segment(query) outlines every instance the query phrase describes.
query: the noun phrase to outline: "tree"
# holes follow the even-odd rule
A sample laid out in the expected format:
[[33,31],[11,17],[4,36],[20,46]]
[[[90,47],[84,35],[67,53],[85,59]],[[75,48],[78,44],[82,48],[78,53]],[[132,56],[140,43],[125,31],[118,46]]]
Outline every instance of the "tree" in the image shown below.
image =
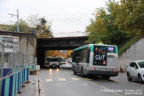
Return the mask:
[[92,43],[97,43],[102,42],[108,44],[115,44],[120,45],[123,41],[127,39],[126,34],[127,33],[123,30],[119,28],[118,27],[115,23],[116,17],[116,15],[119,11],[118,12],[120,5],[116,2],[109,1],[107,4],[107,8],[106,9],[102,8],[97,9],[97,12],[94,14],[95,18],[96,19],[91,19],[91,24],[87,26],[86,31],[89,32],[89,42]]
[[137,36],[138,37],[142,37],[144,34],[144,25],[143,27],[144,23],[144,0],[121,0],[121,5],[120,5],[121,7],[118,14],[116,15],[117,17],[115,23],[119,28],[123,28],[127,33],[129,37]]
[[[27,33],[31,33],[31,29],[29,25],[28,26],[27,22],[21,19],[20,18],[19,25],[19,31],[22,32]],[[17,30],[17,22],[13,25],[9,25],[8,31],[12,31],[16,32]]]
[[[49,38],[49,37],[53,37],[51,32],[51,25],[50,22],[47,23],[47,20],[44,17],[39,19],[40,20],[40,24],[37,24],[37,26],[36,26],[37,35],[39,38]],[[48,25],[47,25],[48,24]]]
[[40,18],[39,19],[38,15],[32,15],[34,16],[29,16],[28,21],[31,27],[32,26],[33,27],[33,31],[35,31],[38,38],[50,38],[54,36],[52,36],[51,23],[47,21],[44,17]]

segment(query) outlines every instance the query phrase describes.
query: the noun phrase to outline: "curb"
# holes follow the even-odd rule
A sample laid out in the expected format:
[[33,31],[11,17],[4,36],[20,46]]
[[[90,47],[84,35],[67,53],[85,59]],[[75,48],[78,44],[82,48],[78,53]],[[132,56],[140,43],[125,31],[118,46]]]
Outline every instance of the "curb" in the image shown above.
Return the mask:
[[37,74],[38,82],[38,93],[39,95],[37,96],[45,96],[44,91],[42,89],[42,85],[40,81],[41,81],[40,76],[39,70],[38,72],[38,76]]
[[36,71],[36,76],[35,85],[34,92],[35,90],[34,95],[35,96],[39,96],[38,88],[39,90],[38,85],[38,76]]

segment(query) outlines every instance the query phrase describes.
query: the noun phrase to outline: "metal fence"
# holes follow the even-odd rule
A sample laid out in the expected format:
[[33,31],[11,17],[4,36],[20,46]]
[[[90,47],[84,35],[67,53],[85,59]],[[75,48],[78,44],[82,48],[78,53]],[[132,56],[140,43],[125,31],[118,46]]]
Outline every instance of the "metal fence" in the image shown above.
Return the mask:
[[7,52],[5,52],[5,46],[1,44],[0,45],[0,77],[2,77],[12,74],[14,72],[16,72],[23,69],[24,67],[24,55],[21,53]]
[[[1,94],[4,94],[2,90],[4,90],[4,89],[6,86],[5,87],[1,85],[7,84],[7,86],[9,86],[13,85],[14,86],[17,81],[19,83],[20,81],[20,84],[17,85],[21,86],[27,79],[28,81],[29,76],[28,78],[28,72],[29,74],[28,70],[33,71],[35,71],[36,70],[37,58],[33,56],[27,55],[22,54],[24,53],[16,52],[14,49],[13,52],[7,52],[5,51],[6,47],[1,43],[0,44],[0,96],[6,96]],[[6,82],[6,80],[11,81],[12,77],[13,77],[14,80],[17,80],[16,76],[20,76],[17,78],[21,78],[19,79],[14,83],[14,82],[10,84],[11,83]],[[7,93],[6,91],[5,89],[5,93]],[[10,88],[12,87],[10,87],[9,90],[11,90]],[[17,90],[19,90],[18,88]],[[14,91],[13,93],[15,93]],[[10,92],[9,94],[11,94]],[[9,79],[6,79],[7,78]]]
[[5,47],[4,45],[0,43],[0,77],[1,77],[14,73],[12,72],[16,72],[20,70],[21,70],[26,67],[26,68],[30,68],[34,70],[36,66],[37,62],[37,58],[33,56],[27,55],[21,54],[23,53],[15,52],[16,51],[12,52],[5,52]]

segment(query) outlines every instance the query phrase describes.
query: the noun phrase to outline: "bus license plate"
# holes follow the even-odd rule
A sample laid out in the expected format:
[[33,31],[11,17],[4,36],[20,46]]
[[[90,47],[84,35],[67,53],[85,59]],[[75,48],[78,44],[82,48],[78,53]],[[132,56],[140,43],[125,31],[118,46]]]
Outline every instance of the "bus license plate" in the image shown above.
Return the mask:
[[108,68],[101,68],[98,70],[104,71],[108,71]]

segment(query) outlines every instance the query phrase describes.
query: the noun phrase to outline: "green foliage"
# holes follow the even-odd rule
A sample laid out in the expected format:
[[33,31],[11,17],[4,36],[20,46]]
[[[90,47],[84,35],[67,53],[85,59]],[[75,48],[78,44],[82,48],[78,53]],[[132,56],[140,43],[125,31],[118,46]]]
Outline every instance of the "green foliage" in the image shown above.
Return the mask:
[[[21,19],[19,22],[19,30],[20,32],[29,33],[31,32],[31,29],[27,23],[27,22]],[[12,31],[16,32],[17,30],[17,21],[14,25],[10,25],[8,29],[8,31]]]
[[144,33],[143,29],[144,31],[144,25],[143,27],[144,23],[144,0],[124,0],[126,1],[121,1],[120,9],[118,14],[116,14],[116,18],[115,23],[119,28],[123,28],[127,33],[129,37],[132,37],[136,35],[136,36],[141,37],[142,37]]
[[[130,47],[130,44],[132,44],[137,41],[137,39],[143,37],[144,33],[144,0],[120,0],[122,1],[109,0],[109,2],[107,2],[107,4],[106,8],[100,8],[96,10],[98,11],[94,13],[94,19],[91,19],[91,21],[90,25],[87,26],[86,30],[89,34],[89,43],[97,43],[102,42],[108,44],[115,44],[122,48],[120,51],[120,53],[126,50],[126,48]],[[135,39],[133,39],[134,37]]]
[[109,2],[108,4],[107,2],[107,10],[106,10],[103,8],[98,9],[96,14],[95,15],[95,19],[93,19],[91,20],[91,24],[87,26],[86,31],[89,32],[89,43],[97,43],[102,42],[108,44],[118,44],[118,45],[120,44],[127,39],[126,35],[127,35],[125,31],[119,28],[118,27],[115,23],[116,15],[118,13],[119,7],[120,7],[118,3],[110,1]]
[[40,23],[36,25],[36,29],[38,38],[46,38],[53,37],[51,31],[51,25],[48,21],[48,25],[47,26],[47,21],[44,17],[39,19]]
[[[25,33],[30,33],[34,31],[35,33],[36,31],[36,36],[39,38],[48,38],[53,37],[51,27],[51,23],[47,21],[43,16],[43,18],[39,18],[38,15],[33,15],[29,17],[28,18],[28,22],[24,21],[25,20],[20,19],[19,24],[19,31]],[[17,21],[16,23],[12,25],[8,25],[0,24],[0,30],[13,32],[17,32]]]

